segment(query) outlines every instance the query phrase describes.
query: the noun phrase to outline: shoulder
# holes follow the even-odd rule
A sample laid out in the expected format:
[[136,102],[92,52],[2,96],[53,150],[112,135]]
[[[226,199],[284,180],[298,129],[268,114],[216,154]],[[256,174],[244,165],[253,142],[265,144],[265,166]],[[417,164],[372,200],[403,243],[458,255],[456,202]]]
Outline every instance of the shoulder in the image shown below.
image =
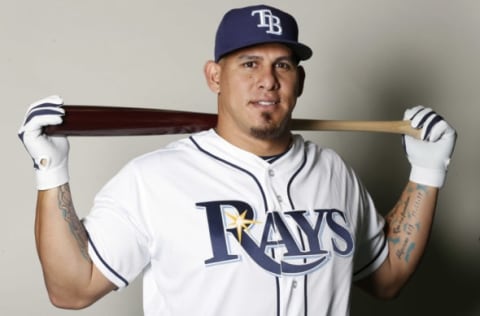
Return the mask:
[[199,147],[198,143],[214,142],[215,138],[210,131],[204,131],[187,136],[169,143],[163,147],[143,154],[132,159],[122,168],[134,172],[149,172],[161,170],[166,170],[175,171],[175,166],[185,166],[193,164],[204,156]]
[[321,162],[326,164],[331,165],[347,166],[346,162],[338,152],[331,148],[320,145],[309,140],[305,140],[299,135],[294,135],[295,142],[303,142],[304,149],[307,156],[311,157],[313,159],[317,162]]
[[158,159],[162,159],[162,161],[173,159],[178,159],[184,156],[190,156],[195,149],[195,146],[190,137],[185,137],[169,143],[163,147],[143,154],[132,159],[128,164],[139,165],[148,164],[154,162],[158,162]]
[[339,183],[340,186],[344,186],[348,183],[353,184],[354,186],[358,185],[359,179],[355,171],[349,163],[334,149],[317,144],[309,140],[305,140],[300,139],[303,143],[306,160],[306,168],[311,171],[315,170],[323,178],[327,178],[331,181]]

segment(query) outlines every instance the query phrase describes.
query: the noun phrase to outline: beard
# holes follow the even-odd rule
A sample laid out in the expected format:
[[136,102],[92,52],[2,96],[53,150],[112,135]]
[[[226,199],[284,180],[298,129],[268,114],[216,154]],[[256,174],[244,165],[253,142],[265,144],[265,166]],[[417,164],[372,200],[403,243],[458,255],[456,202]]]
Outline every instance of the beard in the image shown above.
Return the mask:
[[267,112],[263,112],[262,115],[264,122],[263,126],[257,127],[252,127],[250,130],[251,135],[258,139],[269,140],[276,139],[281,137],[285,135],[288,131],[287,129],[289,121],[288,117],[284,118],[282,121],[277,124],[273,122],[271,114]]

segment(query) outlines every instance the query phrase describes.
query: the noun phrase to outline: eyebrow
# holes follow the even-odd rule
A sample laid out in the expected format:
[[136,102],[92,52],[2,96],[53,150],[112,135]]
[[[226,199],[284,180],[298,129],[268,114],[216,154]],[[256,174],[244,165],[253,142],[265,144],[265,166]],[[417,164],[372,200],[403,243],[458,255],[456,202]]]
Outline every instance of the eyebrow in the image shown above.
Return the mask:
[[262,57],[252,54],[242,54],[238,56],[235,58],[238,60],[255,60],[262,59]]
[[[264,58],[260,56],[253,54],[241,54],[235,59],[240,60],[263,60]],[[288,61],[294,63],[292,64],[297,64],[295,57],[292,55],[284,55],[286,56],[281,56],[275,59],[275,62],[284,61]]]

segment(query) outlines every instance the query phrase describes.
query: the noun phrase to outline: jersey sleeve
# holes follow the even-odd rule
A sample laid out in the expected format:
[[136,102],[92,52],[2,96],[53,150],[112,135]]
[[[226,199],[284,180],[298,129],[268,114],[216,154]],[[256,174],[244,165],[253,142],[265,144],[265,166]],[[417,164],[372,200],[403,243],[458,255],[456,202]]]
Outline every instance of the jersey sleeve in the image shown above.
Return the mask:
[[149,261],[148,235],[145,228],[145,221],[140,197],[141,193],[141,184],[131,163],[125,167],[105,185],[95,198],[94,205],[90,213],[84,220],[89,239],[89,254],[96,267],[113,283],[120,289],[128,285],[136,276],[140,274]]
[[352,179],[355,184],[354,197],[352,199],[356,205],[356,211],[352,215],[356,228],[356,244],[353,280],[356,281],[367,276],[380,267],[388,255],[388,245],[384,231],[385,221],[382,215],[378,212],[370,195],[365,187],[352,170],[350,170]]
[[354,266],[354,271],[353,280],[356,281],[367,276],[380,267],[380,266],[388,256],[388,246],[386,237],[384,233],[384,227],[385,223],[384,219],[377,211],[369,194],[365,190],[363,194],[364,196],[363,209],[360,218],[361,224],[358,230],[356,252]]

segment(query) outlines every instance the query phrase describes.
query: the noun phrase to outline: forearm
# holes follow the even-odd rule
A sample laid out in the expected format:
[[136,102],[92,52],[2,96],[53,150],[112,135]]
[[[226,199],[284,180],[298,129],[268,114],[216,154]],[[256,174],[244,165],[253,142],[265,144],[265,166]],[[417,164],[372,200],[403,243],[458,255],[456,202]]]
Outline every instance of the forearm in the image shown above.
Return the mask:
[[420,261],[427,245],[431,230],[435,211],[438,192],[437,188],[425,186],[410,181],[402,193],[400,198],[395,206],[392,210],[386,217],[386,236],[388,240],[389,250],[389,255],[388,260],[391,270],[395,272],[395,284],[400,287],[404,285],[414,272]]
[[88,254],[88,245],[87,234],[74,209],[68,183],[55,188],[38,192],[37,211],[35,226],[35,234],[37,249],[41,263],[47,288],[52,302],[56,305],[68,304],[73,306],[82,305],[83,291],[88,288],[92,277],[93,266]]
[[421,185],[410,181],[406,186],[395,206],[386,217],[386,222],[385,231],[389,249],[389,255],[382,265],[372,274],[368,278],[358,281],[356,284],[376,297],[386,299],[390,299],[396,297],[400,291],[413,274],[419,263],[425,250],[429,238],[436,206],[438,192],[437,188]]

